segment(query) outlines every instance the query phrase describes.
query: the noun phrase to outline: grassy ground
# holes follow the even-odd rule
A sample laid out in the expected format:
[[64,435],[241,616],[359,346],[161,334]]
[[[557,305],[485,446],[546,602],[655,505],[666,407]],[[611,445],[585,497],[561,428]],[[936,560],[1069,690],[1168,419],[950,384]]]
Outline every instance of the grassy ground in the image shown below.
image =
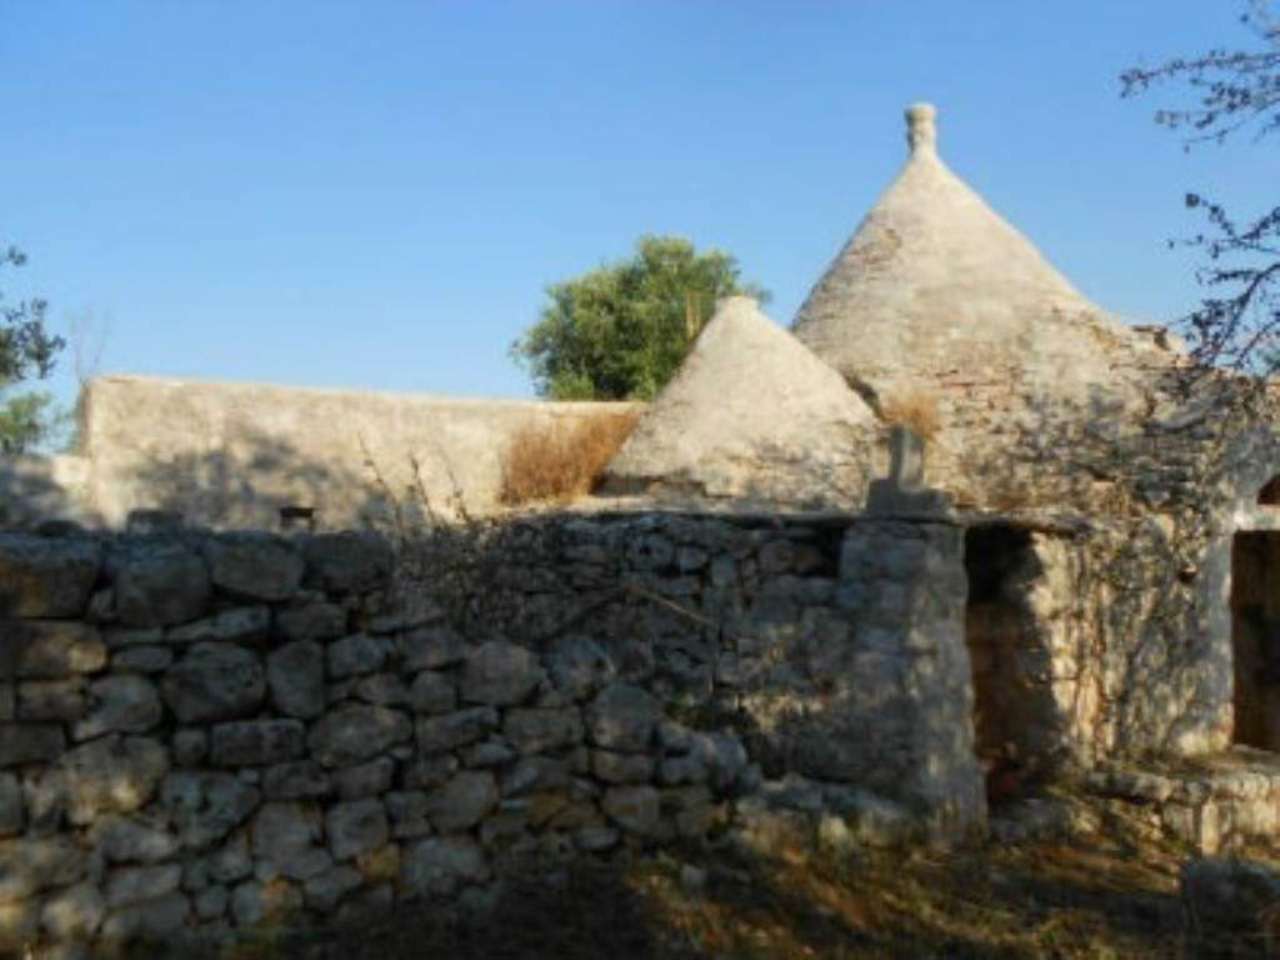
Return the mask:
[[[495,909],[481,922],[445,919],[437,906],[398,910],[395,915],[343,928],[291,934],[267,931],[258,940],[223,950],[217,960],[628,960],[712,960],[812,960],[816,958],[979,958],[1081,960],[1133,958],[1256,958],[1280,956],[1280,935],[1267,939],[1253,930],[1209,931],[1188,921],[1178,895],[1178,871],[1191,852],[1157,837],[1131,820],[1096,809],[1102,826],[1084,837],[1015,843],[981,842],[948,853],[867,851],[836,855],[797,843],[776,845],[767,857],[729,845],[636,856],[628,863],[580,864],[550,872],[545,868],[511,880]],[[155,944],[130,950],[129,959],[171,955]]]
[[1177,894],[1177,871],[1188,852],[1115,823],[1084,840],[975,845],[948,855],[865,853],[840,858],[794,849],[766,858],[718,850],[639,858],[629,866],[578,867],[557,879],[518,882],[504,897],[492,921],[478,925],[433,923],[428,914],[406,915],[344,935],[324,936],[305,945],[278,943],[238,951],[234,960],[264,960],[284,956],[304,956],[311,960],[406,960],[410,958],[616,960],[627,958],[786,958],[1030,958],[1261,957],[1270,955],[1263,943],[1244,934],[1191,943]]

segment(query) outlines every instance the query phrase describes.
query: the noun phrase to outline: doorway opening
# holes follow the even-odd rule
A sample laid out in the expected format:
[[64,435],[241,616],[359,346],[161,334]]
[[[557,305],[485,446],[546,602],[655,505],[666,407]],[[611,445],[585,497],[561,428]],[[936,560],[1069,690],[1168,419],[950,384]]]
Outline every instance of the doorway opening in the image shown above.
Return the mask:
[[986,773],[989,804],[996,805],[1024,793],[1043,779],[1043,748],[1055,716],[1051,695],[1043,679],[1051,673],[1050,657],[1029,601],[1029,593],[1043,573],[1029,530],[1005,523],[974,526],[966,530],[965,563],[969,586],[965,634],[973,671],[975,750]]
[[1280,531],[1249,531],[1235,534],[1232,544],[1231,571],[1231,601],[1234,686],[1233,703],[1234,708],[1233,743],[1280,753]]

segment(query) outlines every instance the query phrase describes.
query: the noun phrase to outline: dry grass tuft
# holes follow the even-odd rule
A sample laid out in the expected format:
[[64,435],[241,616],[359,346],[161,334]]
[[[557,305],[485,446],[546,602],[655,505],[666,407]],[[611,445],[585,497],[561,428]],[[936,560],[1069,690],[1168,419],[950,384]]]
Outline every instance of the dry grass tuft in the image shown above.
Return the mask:
[[907,427],[923,439],[927,440],[933,438],[941,428],[941,419],[938,394],[921,388],[911,388],[891,395],[885,398],[880,405],[880,413],[885,422],[891,425],[899,425]]
[[563,501],[590,493],[607,465],[631,433],[639,417],[639,411],[603,413],[574,422],[522,427],[513,437],[503,457],[501,502],[511,506],[541,501]]

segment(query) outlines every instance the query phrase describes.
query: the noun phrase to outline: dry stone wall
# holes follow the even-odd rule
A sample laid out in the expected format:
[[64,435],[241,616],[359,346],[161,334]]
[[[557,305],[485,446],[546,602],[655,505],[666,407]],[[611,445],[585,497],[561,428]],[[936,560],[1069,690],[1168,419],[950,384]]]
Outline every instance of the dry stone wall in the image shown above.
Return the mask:
[[986,811],[968,714],[961,531],[949,523],[840,518],[791,521],[649,515],[542,519],[445,536],[394,549],[381,538],[355,533],[293,536],[188,532],[94,537],[0,536],[0,941],[108,949],[142,939],[189,946],[221,943],[260,924],[336,922],[412,900],[482,907],[510,870],[577,857],[611,857],[670,841],[765,843],[780,830],[818,831],[831,842],[894,842],[910,836],[946,840],[983,826]]

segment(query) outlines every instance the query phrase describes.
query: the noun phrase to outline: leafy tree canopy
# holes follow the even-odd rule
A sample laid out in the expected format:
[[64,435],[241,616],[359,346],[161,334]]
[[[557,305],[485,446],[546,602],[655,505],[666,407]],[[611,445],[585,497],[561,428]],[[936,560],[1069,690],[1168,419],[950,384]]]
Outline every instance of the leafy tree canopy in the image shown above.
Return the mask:
[[[57,354],[66,346],[63,338],[50,335],[45,327],[46,301],[35,299],[7,303],[0,292],[0,393],[8,393],[16,384],[33,377],[44,379],[52,371]],[[0,402],[0,453],[25,453],[61,426],[64,418],[54,410],[51,397],[44,393],[22,393]],[[26,256],[11,245],[8,249],[0,248],[0,267],[19,268],[26,262]]]
[[[1280,366],[1280,209],[1274,196],[1263,209],[1241,218],[1210,197],[1188,191],[1184,204],[1205,217],[1203,232],[1178,242],[1200,250],[1205,258],[1196,275],[1207,295],[1181,323],[1199,370],[1226,368],[1249,374],[1273,374]],[[1240,21],[1253,37],[1251,46],[1238,50],[1214,49],[1194,57],[1173,59],[1152,68],[1134,68],[1121,75],[1124,96],[1137,95],[1160,83],[1181,84],[1190,101],[1187,105],[1157,111],[1156,122],[1185,134],[1187,146],[1204,141],[1220,143],[1244,129],[1253,129],[1256,141],[1274,144],[1272,137],[1280,131],[1280,4],[1272,0],[1249,0]]]
[[690,242],[680,237],[646,235],[639,240],[632,258],[600,267],[576,278],[550,286],[540,318],[511,348],[513,358],[530,370],[538,394],[557,400],[652,399],[674,374],[720,298],[740,294],[751,295],[767,303],[768,293],[755,285],[742,282],[736,258],[716,250],[698,253]]

